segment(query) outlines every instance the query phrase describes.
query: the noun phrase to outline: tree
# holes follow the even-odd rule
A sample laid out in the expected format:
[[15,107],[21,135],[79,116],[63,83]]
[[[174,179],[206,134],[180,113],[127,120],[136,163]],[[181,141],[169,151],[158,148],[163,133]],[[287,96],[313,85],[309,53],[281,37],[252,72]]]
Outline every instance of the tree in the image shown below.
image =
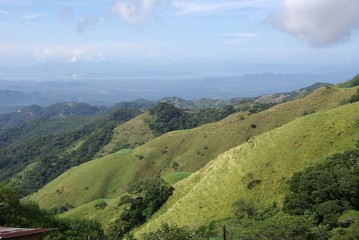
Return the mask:
[[314,215],[318,224],[325,224],[332,228],[336,226],[338,217],[346,210],[353,209],[359,209],[359,150],[357,149],[340,154],[337,154],[318,165],[307,169],[302,172],[296,173],[289,182],[290,193],[286,197],[284,203],[284,210],[291,214],[298,215],[302,215],[308,212]]
[[114,224],[112,224],[110,232],[112,237],[117,238],[121,238],[127,233],[135,227],[143,223],[151,217],[167,200],[171,196],[174,188],[167,184],[164,180],[159,177],[155,177],[155,178],[133,185],[129,191],[130,195],[122,197],[119,204],[122,205],[126,204],[127,208],[122,212],[118,220],[116,220]]

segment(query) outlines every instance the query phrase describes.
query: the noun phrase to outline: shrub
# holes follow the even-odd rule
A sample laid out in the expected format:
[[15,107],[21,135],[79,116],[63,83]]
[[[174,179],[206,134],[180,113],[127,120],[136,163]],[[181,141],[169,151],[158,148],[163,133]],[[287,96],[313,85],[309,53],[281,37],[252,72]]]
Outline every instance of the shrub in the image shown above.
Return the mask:
[[104,209],[107,205],[107,203],[103,201],[100,202],[95,204],[95,206],[94,206],[96,210],[100,210]]

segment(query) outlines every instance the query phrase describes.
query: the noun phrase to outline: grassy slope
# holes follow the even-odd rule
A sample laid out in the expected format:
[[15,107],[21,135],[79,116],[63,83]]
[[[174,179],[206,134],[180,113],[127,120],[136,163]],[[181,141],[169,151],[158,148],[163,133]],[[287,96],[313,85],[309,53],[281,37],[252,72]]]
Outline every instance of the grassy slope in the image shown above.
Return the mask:
[[[265,133],[221,155],[214,161],[210,162],[207,166],[175,185],[175,192],[166,205],[139,232],[154,230],[159,227],[161,222],[169,222],[196,227],[207,224],[212,220],[221,219],[232,216],[232,203],[241,198],[260,207],[267,206],[275,201],[281,205],[284,193],[288,190],[284,181],[289,179],[293,173],[317,162],[337,152],[354,147],[355,141],[359,141],[359,128],[358,124],[359,114],[359,102],[332,110],[314,114],[300,118],[281,127]],[[249,191],[242,182],[243,176],[248,173],[253,173],[256,179],[261,179],[261,184]]]
[[[104,228],[105,231],[108,231],[108,226],[109,226],[111,222],[115,221],[119,215],[119,214],[123,209],[123,207],[118,207],[118,203],[120,200],[121,196],[115,198],[109,199],[102,198],[80,206],[80,207],[74,209],[67,212],[66,212],[59,217],[64,218],[76,218],[81,219],[81,218],[101,220],[101,223]],[[96,209],[95,205],[104,201],[108,205],[103,209]]]
[[[179,165],[178,171],[195,172],[220,154],[247,141],[250,137],[255,136],[289,122],[308,112],[330,109],[340,105],[341,100],[350,98],[355,93],[355,89],[342,89],[334,88],[330,89],[322,88],[302,99],[278,105],[272,108],[257,114],[249,115],[241,113],[234,114],[219,122],[205,125],[201,127],[191,130],[171,132],[153,140],[135,150],[136,154],[145,156],[144,161],[139,162],[136,171],[137,176],[142,177],[151,175],[155,172],[165,176],[174,172],[171,166],[176,161]],[[257,126],[254,128],[250,127],[253,123]]]
[[37,201],[43,207],[47,208],[58,207],[68,203],[77,206],[93,201],[100,198],[104,198],[108,196],[118,196],[127,191],[125,187],[129,184],[133,177],[134,171],[134,165],[131,159],[132,151],[130,150],[123,150],[116,153],[97,160],[88,162],[73,168],[66,172],[56,179],[34,194],[30,196],[31,199]]
[[[305,111],[309,112],[334,108],[344,99],[349,99],[356,89],[328,89],[322,88],[302,99],[278,105],[259,114],[248,115],[241,113],[234,114],[217,123],[210,124],[191,130],[171,132],[155,139],[131,151],[118,153],[95,160],[70,170],[46,186],[30,198],[38,202],[43,207],[49,208],[67,203],[77,206],[94,201],[99,198],[115,198],[124,192],[129,182],[135,179],[150,177],[155,173],[159,173],[163,176],[172,180],[174,171],[171,166],[176,161],[179,165],[178,172],[194,172],[202,167],[222,153],[241,144],[251,137],[280,126],[302,115]],[[87,216],[93,214],[85,211],[82,216]],[[257,128],[252,128],[250,124],[255,124]],[[145,156],[141,161],[139,155]],[[117,215],[116,210],[112,214]],[[102,221],[100,215],[98,220]]]
[[112,139],[99,153],[98,156],[99,157],[105,156],[112,153],[116,151],[116,148],[121,145],[129,144],[129,146],[133,148],[142,145],[147,142],[151,140],[155,137],[153,133],[146,123],[146,121],[152,119],[148,112],[146,112],[127,122],[121,125],[114,129]]

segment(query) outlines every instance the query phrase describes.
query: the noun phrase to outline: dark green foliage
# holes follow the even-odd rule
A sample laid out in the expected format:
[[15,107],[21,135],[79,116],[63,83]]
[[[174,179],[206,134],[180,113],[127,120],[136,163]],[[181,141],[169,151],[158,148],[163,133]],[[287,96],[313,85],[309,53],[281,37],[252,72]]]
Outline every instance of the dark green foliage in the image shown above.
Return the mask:
[[84,103],[59,103],[46,107],[42,107],[35,105],[31,105],[24,107],[20,109],[16,112],[10,113],[0,113],[0,128],[11,127],[27,122],[30,120],[48,120],[60,118],[65,118],[70,116],[74,116],[78,117],[83,116],[92,116],[97,115],[104,112],[105,108],[103,107],[94,107]]
[[344,83],[338,85],[341,87],[348,87],[348,88],[352,87],[359,86],[359,74],[357,75],[352,79]]
[[149,111],[151,115],[155,116],[154,121],[149,122],[150,128],[158,134],[162,134],[167,132],[176,130],[189,129],[197,127],[207,123],[218,121],[222,119],[235,112],[234,106],[226,106],[220,109],[216,109],[202,110],[194,112],[185,111],[165,102],[160,102],[150,109]]
[[37,204],[33,202],[20,202],[20,197],[16,190],[10,187],[0,183],[0,226],[4,226],[26,228],[60,228],[49,235],[44,239],[52,240],[65,239],[80,240],[87,239],[89,235],[92,239],[105,240],[106,238],[100,225],[100,224],[94,221],[84,220],[70,220],[66,219],[58,220],[52,211],[41,210]]
[[246,102],[235,107],[237,111],[248,112],[252,114],[260,112],[265,110],[277,104],[271,103],[262,103],[250,101]]
[[273,217],[265,219],[261,221],[251,220],[251,219],[242,221],[239,226],[240,230],[235,237],[230,239],[253,240],[258,240],[262,239],[271,240],[279,240],[296,239],[300,240],[302,239],[311,240],[324,239],[325,233],[322,233],[319,229],[315,228],[315,225],[309,220],[304,217],[292,216],[279,214]]
[[358,87],[356,94],[353,95],[349,101],[351,103],[358,102],[359,100],[359,89]]
[[107,203],[103,201],[100,202],[95,204],[95,206],[94,206],[96,210],[100,210],[104,209],[107,205]]
[[254,217],[257,213],[258,210],[250,203],[242,199],[240,199],[234,203],[233,206],[235,210],[234,209],[234,213],[237,217],[242,218],[247,218]]
[[111,236],[117,239],[121,238],[127,233],[135,227],[143,223],[153,215],[167,200],[172,194],[173,188],[160,178],[156,176],[156,178],[132,186],[129,192],[132,195],[128,196],[122,197],[119,205],[128,204],[127,208],[123,211],[119,218],[111,227]]
[[233,218],[212,222],[207,226],[201,227],[196,233],[204,239],[208,239],[223,240],[223,226],[226,227],[227,240],[286,240],[290,239],[295,240],[307,240],[328,239],[329,234],[324,229],[316,227],[312,220],[303,216],[292,216],[279,211],[272,216],[263,219],[247,218],[243,218],[237,219]]
[[332,228],[336,226],[338,218],[345,210],[354,209],[359,209],[359,168],[358,164],[359,158],[359,150],[352,150],[341,154],[337,154],[318,165],[307,169],[302,172],[296,173],[289,182],[290,194],[286,196],[284,203],[284,210],[289,213],[295,215],[302,215],[310,213],[314,216],[318,224],[325,224]]
[[75,207],[71,204],[67,203],[63,205],[58,207],[52,208],[51,211],[57,214],[61,214],[70,210],[74,208]]
[[252,173],[247,173],[242,179],[242,183],[244,183],[246,185],[247,189],[253,189],[253,188],[261,183],[261,180],[255,178],[254,174]]
[[351,210],[346,212],[340,217],[338,222],[339,226],[338,228],[332,230],[332,233],[331,240],[350,240],[359,239],[359,212],[354,210]]
[[5,185],[0,183],[0,226],[23,227],[51,227],[51,225],[55,224],[55,219],[51,212],[39,209],[38,205],[32,202],[26,202],[20,203],[20,198],[16,190]]
[[140,240],[195,240],[202,239],[187,227],[178,227],[177,225],[173,225],[165,223],[160,226],[162,227],[153,232],[148,233],[143,235]]
[[173,162],[172,167],[176,172],[179,167],[179,164],[177,162]]
[[105,240],[108,238],[104,234],[100,224],[97,222],[92,220],[76,219],[62,219],[57,221],[56,227],[60,229],[57,230],[45,237],[44,240],[58,240],[62,239],[71,240],[84,240],[88,239],[99,240]]
[[[118,109],[105,115],[85,119],[69,117],[56,119],[47,121],[43,120],[38,120],[26,123],[19,127],[0,131],[0,181],[7,181],[12,177],[23,170],[30,164],[35,163],[22,177],[17,179],[14,183],[20,190],[23,195],[30,194],[43,186],[70,168],[81,164],[92,159],[99,150],[111,140],[113,129],[119,124],[127,121],[141,113],[139,110],[123,109]],[[80,146],[76,146],[81,142]]]

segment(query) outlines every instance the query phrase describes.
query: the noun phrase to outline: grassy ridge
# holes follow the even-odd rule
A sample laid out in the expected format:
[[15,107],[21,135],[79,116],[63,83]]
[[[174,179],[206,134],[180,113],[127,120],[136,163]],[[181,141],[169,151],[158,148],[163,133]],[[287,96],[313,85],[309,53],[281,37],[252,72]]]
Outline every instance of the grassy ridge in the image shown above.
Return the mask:
[[278,105],[265,111],[255,114],[250,114],[240,113],[234,114],[219,122],[205,125],[196,129],[171,132],[153,140],[135,150],[136,154],[144,156],[144,161],[138,162],[136,169],[136,175],[138,178],[159,173],[163,176],[175,172],[172,167],[175,162],[179,164],[177,171],[195,172],[220,154],[228,150],[245,142],[250,138],[294,120],[298,117],[318,111],[330,109],[339,106],[342,101],[348,99],[355,93],[355,89],[322,88],[301,99]]
[[[209,163],[206,167],[175,185],[175,192],[163,209],[152,218],[138,233],[155,230],[163,222],[196,227],[208,224],[211,220],[222,219],[233,215],[232,204],[240,198],[261,207],[267,206],[275,202],[280,205],[287,190],[285,180],[290,178],[294,172],[301,170],[339,151],[343,151],[354,146],[359,139],[359,127],[358,123],[359,113],[359,102],[335,109],[314,114],[300,118],[281,127],[265,133],[219,156],[216,160]],[[249,173],[262,182],[253,189],[247,189],[241,179]]]

